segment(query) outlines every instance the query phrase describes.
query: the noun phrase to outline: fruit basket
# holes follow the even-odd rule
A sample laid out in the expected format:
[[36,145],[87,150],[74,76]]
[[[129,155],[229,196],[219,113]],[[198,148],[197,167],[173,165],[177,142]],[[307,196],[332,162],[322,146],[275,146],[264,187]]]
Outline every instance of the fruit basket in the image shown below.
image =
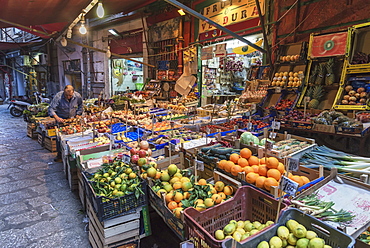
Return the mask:
[[[187,208],[184,212],[184,218],[187,234],[187,238],[192,240],[196,248],[213,248],[222,247],[222,240],[216,240],[214,236],[215,231],[221,229],[232,220],[248,220],[259,221],[264,223],[268,221],[275,220],[278,209],[278,201],[270,196],[249,186],[244,186],[239,188],[233,198],[221,204],[207,210],[200,212],[193,208]],[[281,209],[285,208],[286,204],[282,204]]]
[[147,187],[147,183],[142,179],[140,179],[140,187],[143,193],[137,198],[133,192],[124,196],[119,197],[114,199],[103,196],[96,195],[88,178],[89,172],[82,172],[82,175],[84,183],[84,187],[86,190],[86,196],[92,206],[98,217],[99,221],[103,221],[122,215],[129,214],[133,210],[139,207],[144,206],[148,204]]
[[288,220],[294,220],[301,224],[308,230],[315,231],[319,238],[324,240],[326,245],[337,248],[350,248],[354,247],[355,241],[352,237],[334,228],[311,216],[306,214],[299,210],[294,208],[288,208],[282,212],[277,223],[270,228],[263,231],[255,235],[251,238],[246,240],[243,244],[236,242],[236,246],[232,245],[233,241],[232,239],[228,239],[223,242],[222,245],[223,248],[229,248],[233,247],[238,248],[248,248],[257,247],[261,241],[269,241],[272,237],[276,235],[277,230],[280,226],[284,226]]

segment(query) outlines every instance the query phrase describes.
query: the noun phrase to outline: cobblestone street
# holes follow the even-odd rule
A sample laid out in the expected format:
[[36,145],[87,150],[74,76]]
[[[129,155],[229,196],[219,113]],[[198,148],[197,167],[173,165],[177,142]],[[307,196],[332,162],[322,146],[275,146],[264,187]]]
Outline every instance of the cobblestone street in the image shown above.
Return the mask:
[[1,184],[0,191],[0,247],[90,247],[84,221],[85,214],[81,212],[81,205],[76,195],[70,191],[63,170],[62,163],[54,163],[55,153],[51,153],[39,145],[37,141],[26,136],[26,122],[21,118],[17,118],[10,115],[6,105],[0,105],[0,180]]

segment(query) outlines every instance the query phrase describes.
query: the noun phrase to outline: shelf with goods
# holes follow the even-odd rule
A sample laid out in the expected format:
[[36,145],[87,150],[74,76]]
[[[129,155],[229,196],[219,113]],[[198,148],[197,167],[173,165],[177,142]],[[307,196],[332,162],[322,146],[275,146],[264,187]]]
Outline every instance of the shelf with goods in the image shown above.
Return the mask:
[[271,81],[272,81],[271,85],[272,87],[291,88],[296,88],[301,89],[304,82],[304,75],[306,74],[307,62],[307,45],[306,41],[301,43],[297,43],[284,45],[279,48],[278,57],[279,59],[277,63],[275,63]]
[[304,105],[304,99],[306,96],[310,97],[307,107],[320,110],[333,108],[335,98],[339,90],[345,79],[344,69],[346,68],[348,61],[347,57],[348,53],[348,31],[342,31],[342,32],[323,34],[311,34],[308,51],[308,62],[306,74],[306,79],[303,86],[302,93],[298,101],[297,106],[303,109]]
[[343,72],[345,79],[339,90],[333,107],[339,110],[365,110],[370,108],[368,105],[370,89],[370,58],[369,60],[370,48],[366,41],[370,34],[370,23],[365,23],[360,25],[356,25],[348,29],[348,34],[350,38],[348,45],[348,50],[349,50],[347,66],[343,68]]

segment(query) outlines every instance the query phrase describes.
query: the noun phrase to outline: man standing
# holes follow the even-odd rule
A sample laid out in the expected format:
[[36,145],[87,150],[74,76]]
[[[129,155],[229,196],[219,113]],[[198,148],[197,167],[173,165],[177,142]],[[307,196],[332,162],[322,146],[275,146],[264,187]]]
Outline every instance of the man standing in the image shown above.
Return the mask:
[[77,92],[75,92],[73,86],[67,85],[64,90],[57,93],[54,97],[48,109],[49,116],[54,117],[57,122],[64,122],[64,119],[67,119],[75,117],[81,116],[83,111],[83,103],[81,95]]
[[[70,118],[81,116],[83,111],[83,101],[81,95],[77,92],[75,92],[73,86],[67,85],[64,90],[57,93],[54,97],[48,109],[49,116],[54,117],[57,122],[61,123]],[[54,161],[57,162],[61,162],[61,152],[60,141],[57,137],[57,150],[58,154]]]

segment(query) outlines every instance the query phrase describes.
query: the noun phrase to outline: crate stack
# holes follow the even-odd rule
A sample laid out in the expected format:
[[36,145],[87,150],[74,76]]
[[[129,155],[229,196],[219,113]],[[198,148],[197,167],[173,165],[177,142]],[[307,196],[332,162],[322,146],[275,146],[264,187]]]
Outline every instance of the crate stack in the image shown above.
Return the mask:
[[33,139],[37,139],[38,137],[36,130],[36,124],[34,123],[27,123],[27,136]]
[[143,180],[141,186],[146,195],[142,195],[137,199],[134,194],[126,195],[115,199],[111,199],[104,197],[95,195],[94,191],[88,181],[86,171],[79,174],[83,180],[83,189],[86,196],[84,200],[86,205],[86,210],[89,220],[89,239],[90,243],[93,248],[133,247],[134,248],[139,247],[140,239],[151,234],[148,205],[147,186]]

